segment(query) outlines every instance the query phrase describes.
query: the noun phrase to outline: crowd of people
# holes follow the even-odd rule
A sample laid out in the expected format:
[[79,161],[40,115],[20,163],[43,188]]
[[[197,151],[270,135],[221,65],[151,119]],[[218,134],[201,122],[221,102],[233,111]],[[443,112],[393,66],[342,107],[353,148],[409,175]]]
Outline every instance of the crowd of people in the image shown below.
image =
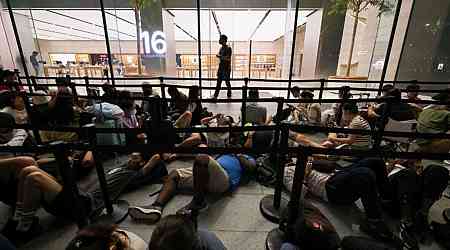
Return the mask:
[[[126,163],[106,169],[107,188],[113,201],[126,192],[156,183],[163,183],[162,189],[154,201],[148,204],[130,204],[129,215],[139,223],[157,224],[148,245],[131,232],[121,229],[115,225],[92,224],[80,230],[66,248],[71,249],[226,249],[213,233],[196,229],[194,214],[208,209],[207,195],[214,194],[221,196],[234,191],[256,176],[260,166],[258,154],[224,154],[220,155],[192,154],[152,154],[144,152],[129,153]],[[202,106],[199,87],[191,86],[187,96],[174,86],[168,86],[169,99],[162,99],[149,83],[142,83],[142,92],[136,93],[118,89],[106,83],[102,87],[102,95],[95,89],[88,91],[89,100],[78,96],[72,83],[66,78],[56,78],[56,89],[38,87],[30,100],[17,82],[17,74],[4,70],[0,75],[0,144],[4,146],[38,146],[37,136],[33,132],[16,128],[16,124],[32,123],[40,128],[40,143],[47,144],[55,141],[74,142],[88,139],[81,133],[53,131],[53,127],[79,127],[92,123],[99,127],[126,128],[154,128],[151,124],[156,120],[172,128],[211,127],[225,127],[240,126],[234,117],[224,114],[212,114]],[[354,157],[344,166],[341,161],[321,155],[308,157],[303,192],[303,197],[313,196],[331,204],[350,205],[361,198],[366,217],[360,229],[377,239],[399,245],[408,249],[418,249],[418,241],[430,231],[427,219],[430,208],[441,196],[447,186],[449,173],[443,162]],[[1,232],[0,245],[5,244],[2,249],[14,249],[7,241],[17,246],[34,238],[43,232],[36,212],[40,207],[52,215],[72,221],[88,218],[94,219],[104,207],[103,197],[98,183],[74,197],[71,188],[66,186],[53,154],[28,153],[20,156],[2,152],[0,156],[0,186],[7,191],[0,196],[1,201],[11,207],[11,215]],[[383,89],[380,104],[370,106],[364,112],[352,98],[351,87],[341,87],[338,95],[343,101],[326,110],[318,103],[303,103],[289,106],[279,114],[269,114],[266,107],[257,102],[247,103],[244,124],[256,126],[272,124],[284,120],[297,124],[306,123],[311,125],[344,127],[361,130],[371,130],[381,126],[385,116],[397,121],[417,120],[417,132],[428,133],[448,133],[450,124],[448,106],[401,103],[401,91],[387,84]],[[186,133],[168,136],[168,130],[158,129],[158,134],[129,132],[122,134],[97,134],[97,144],[112,145],[152,144],[156,138],[166,138],[164,143],[173,143],[182,148],[211,147],[240,147],[258,149],[272,147],[273,131]],[[345,146],[357,149],[372,149],[373,140],[370,134],[329,134],[325,140],[317,141],[312,135],[290,132],[291,143],[323,148],[335,148]],[[90,174],[96,163],[120,156],[87,151],[71,150],[69,159],[76,181],[82,181]],[[433,152],[448,153],[450,149],[449,139],[417,139],[414,151],[426,153]],[[179,191],[192,191],[192,200],[178,211],[176,215],[164,215],[164,208]],[[288,191],[293,190],[294,162],[299,159],[288,157],[283,181]],[[399,235],[383,221],[383,210],[399,214]],[[167,164],[173,160],[192,158],[192,167],[167,171]],[[314,92],[292,87],[292,97],[310,101],[314,99]],[[418,100],[419,85],[407,87],[409,101],[414,102]],[[443,91],[432,99],[445,102],[450,100],[450,91]],[[258,89],[251,87],[247,96],[254,101],[259,98]],[[287,242],[294,248],[302,239]],[[225,57],[230,53],[224,50],[221,55]],[[31,100],[31,108],[24,104]]]

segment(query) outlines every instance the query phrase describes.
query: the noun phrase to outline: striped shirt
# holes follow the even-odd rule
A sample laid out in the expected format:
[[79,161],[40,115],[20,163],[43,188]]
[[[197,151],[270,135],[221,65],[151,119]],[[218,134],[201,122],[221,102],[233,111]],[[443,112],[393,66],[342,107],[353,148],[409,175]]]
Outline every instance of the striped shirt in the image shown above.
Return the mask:
[[[349,126],[350,130],[351,129],[370,130],[370,126],[367,120],[366,120],[362,117],[359,115],[355,117],[354,117]],[[356,139],[352,146],[363,147],[368,147],[370,143],[370,135],[355,135]]]

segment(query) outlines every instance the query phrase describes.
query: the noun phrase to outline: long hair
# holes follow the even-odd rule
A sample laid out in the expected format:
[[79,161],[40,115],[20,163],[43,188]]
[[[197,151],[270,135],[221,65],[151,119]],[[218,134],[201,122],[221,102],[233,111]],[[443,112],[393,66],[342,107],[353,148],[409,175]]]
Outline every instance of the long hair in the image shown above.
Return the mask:
[[154,231],[153,231],[149,245],[148,250],[193,250],[197,243],[197,235],[196,230],[194,224],[191,219],[186,216],[180,215],[170,215],[161,219]]
[[66,248],[66,250],[109,250],[113,245],[118,250],[126,250],[126,246],[123,245],[121,241],[118,237],[114,236],[114,232],[117,230],[118,226],[113,224],[94,224],[86,227],[79,231],[76,236],[69,244]]

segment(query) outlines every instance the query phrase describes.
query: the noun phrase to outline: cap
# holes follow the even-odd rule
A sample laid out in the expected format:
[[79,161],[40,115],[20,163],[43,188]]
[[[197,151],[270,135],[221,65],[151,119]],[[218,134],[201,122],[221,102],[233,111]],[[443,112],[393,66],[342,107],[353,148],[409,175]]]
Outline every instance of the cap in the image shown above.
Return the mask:
[[314,93],[310,90],[305,90],[301,92],[300,96],[303,98],[312,98],[314,97]]

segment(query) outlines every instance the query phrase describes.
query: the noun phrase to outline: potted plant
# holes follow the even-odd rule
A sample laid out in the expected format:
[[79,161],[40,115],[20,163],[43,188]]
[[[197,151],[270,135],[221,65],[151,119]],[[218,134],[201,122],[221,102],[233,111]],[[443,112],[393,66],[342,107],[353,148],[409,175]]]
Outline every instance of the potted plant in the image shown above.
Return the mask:
[[353,57],[353,52],[355,44],[356,34],[359,22],[364,20],[360,15],[360,13],[370,7],[375,7],[379,9],[379,16],[384,12],[390,9],[390,7],[386,1],[388,0],[332,0],[333,3],[329,12],[328,13],[329,15],[344,14],[349,10],[352,12],[351,15],[354,19],[353,27],[351,35],[351,41],[348,59],[347,61],[345,78],[350,78],[351,66],[352,61]]

